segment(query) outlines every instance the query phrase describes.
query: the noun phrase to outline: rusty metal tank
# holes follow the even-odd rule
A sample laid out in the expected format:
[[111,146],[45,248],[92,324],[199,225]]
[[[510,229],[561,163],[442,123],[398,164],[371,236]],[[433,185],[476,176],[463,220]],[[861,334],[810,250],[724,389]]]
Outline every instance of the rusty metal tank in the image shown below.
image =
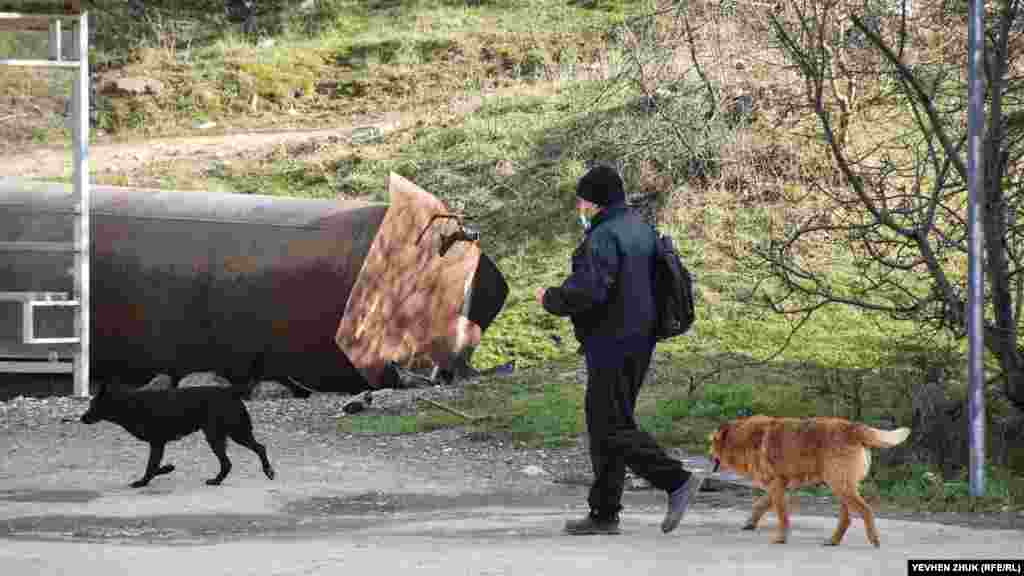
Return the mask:
[[[405,342],[401,347],[378,346],[371,358],[361,353],[359,366],[353,366],[344,348],[347,308],[367,309],[366,303],[348,302],[355,285],[375,286],[360,291],[364,301],[376,291],[397,289],[360,276],[372,247],[408,241],[406,237],[383,227],[390,204],[342,200],[325,200],[189,191],[144,190],[97,186],[92,191],[92,372],[95,379],[140,384],[162,371],[177,379],[189,372],[216,371],[237,384],[258,379],[295,380],[315,390],[353,393],[379,384],[382,363],[425,354],[444,334],[393,329],[392,318],[378,314],[359,321],[363,333],[386,333]],[[477,341],[504,303],[508,287],[497,268],[474,246],[467,246],[449,263],[462,273],[437,276],[425,289],[436,301],[418,309],[424,316],[413,324],[448,326],[454,311],[476,329],[475,338],[455,338],[441,358],[454,356]],[[63,185],[0,179],[0,242],[71,242],[73,207],[68,189]],[[72,292],[71,253],[37,252],[0,252],[0,291]],[[0,356],[28,354],[11,332],[13,309],[0,307]],[[51,320],[49,330],[71,334],[68,318]],[[417,262],[439,257],[427,241]],[[438,203],[416,208],[427,212],[444,208]],[[69,350],[52,345],[47,351],[67,355]],[[425,342],[409,346],[410,333]]]

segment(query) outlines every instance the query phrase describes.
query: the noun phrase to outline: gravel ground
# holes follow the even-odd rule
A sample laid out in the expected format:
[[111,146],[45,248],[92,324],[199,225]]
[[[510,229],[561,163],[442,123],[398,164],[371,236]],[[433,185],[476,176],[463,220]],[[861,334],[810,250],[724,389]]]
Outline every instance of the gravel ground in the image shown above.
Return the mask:
[[[404,435],[345,434],[337,431],[338,418],[357,418],[376,411],[411,412],[417,404],[416,396],[446,401],[458,393],[456,387],[377,392],[368,411],[346,417],[341,407],[354,397],[318,393],[306,399],[279,399],[246,402],[253,418],[256,438],[265,443],[280,480],[325,481],[346,487],[363,486],[391,495],[406,492],[471,495],[502,494],[505,500],[517,494],[564,493],[566,485],[584,486],[590,481],[589,462],[583,440],[571,447],[556,449],[522,449],[499,437],[471,433],[459,428]],[[90,426],[78,422],[88,402],[70,397],[29,398],[19,397],[0,404],[0,480],[8,485],[89,490],[120,489],[142,474],[148,447],[109,422]],[[883,518],[939,523],[984,528],[1024,530],[1024,513],[980,514],[930,513],[882,507],[878,515]],[[199,433],[167,446],[165,461],[178,467],[175,473],[198,483],[216,473],[218,464]],[[752,497],[750,489],[721,484],[699,494],[696,506],[749,509]],[[229,453],[235,465],[229,478],[263,479],[255,456],[237,445],[229,444]],[[835,516],[836,509],[829,497],[794,496],[796,514]],[[630,478],[628,490],[650,489],[637,479]]]

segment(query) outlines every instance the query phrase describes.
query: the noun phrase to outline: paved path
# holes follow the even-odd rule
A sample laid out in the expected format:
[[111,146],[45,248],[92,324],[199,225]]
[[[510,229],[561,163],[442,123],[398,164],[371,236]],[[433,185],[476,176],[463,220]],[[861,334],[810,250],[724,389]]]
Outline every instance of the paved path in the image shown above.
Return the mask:
[[368,574],[372,576],[409,573],[454,575],[541,574],[793,574],[906,574],[908,558],[1024,558],[1024,542],[1019,531],[979,530],[916,522],[878,520],[883,548],[869,546],[860,521],[854,521],[841,548],[826,548],[820,544],[834,526],[835,518],[796,515],[788,545],[769,544],[774,518],[769,515],[762,531],[740,531],[746,511],[697,506],[671,536],[659,533],[664,495],[648,491],[626,493],[622,536],[572,537],[559,533],[565,519],[582,513],[582,486],[563,486],[535,493],[347,492],[346,487],[314,482],[283,485],[242,477],[213,490],[183,475],[173,482],[156,483],[142,490],[108,486],[97,491],[69,488],[0,485],[0,574],[23,575],[73,574],[82,576],[128,574],[146,576]]

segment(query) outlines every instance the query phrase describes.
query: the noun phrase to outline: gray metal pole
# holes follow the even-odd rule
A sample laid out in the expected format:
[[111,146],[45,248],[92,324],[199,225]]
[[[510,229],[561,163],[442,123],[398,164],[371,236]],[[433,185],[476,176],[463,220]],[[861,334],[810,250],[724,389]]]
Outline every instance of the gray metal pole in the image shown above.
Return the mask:
[[83,11],[78,22],[77,48],[79,65],[73,87],[73,185],[78,214],[75,220],[75,293],[78,304],[76,311],[76,332],[79,340],[74,357],[74,395],[81,397],[89,397],[90,369],[90,208],[91,207],[89,181],[88,152],[90,107],[89,102],[88,13]]
[[49,55],[49,59],[55,61],[60,61],[63,56],[64,50],[62,46],[63,33],[60,19],[55,19],[50,22],[49,29],[49,39],[48,43]]
[[983,344],[983,222],[978,204],[985,199],[982,137],[984,124],[984,91],[980,66],[984,66],[983,0],[969,0],[968,38],[968,296],[967,309],[968,348],[968,432],[970,451],[969,474],[969,489],[972,496],[981,496],[984,492],[984,464],[985,428]]

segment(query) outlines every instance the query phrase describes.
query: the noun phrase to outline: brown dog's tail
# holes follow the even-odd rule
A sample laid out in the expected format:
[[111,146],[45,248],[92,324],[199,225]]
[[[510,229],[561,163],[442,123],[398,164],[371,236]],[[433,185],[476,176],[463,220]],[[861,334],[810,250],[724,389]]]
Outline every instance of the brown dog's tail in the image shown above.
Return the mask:
[[861,432],[861,441],[865,446],[875,448],[886,448],[895,446],[904,442],[909,436],[911,432],[909,428],[903,427],[893,430],[881,430],[865,425],[860,428]]

